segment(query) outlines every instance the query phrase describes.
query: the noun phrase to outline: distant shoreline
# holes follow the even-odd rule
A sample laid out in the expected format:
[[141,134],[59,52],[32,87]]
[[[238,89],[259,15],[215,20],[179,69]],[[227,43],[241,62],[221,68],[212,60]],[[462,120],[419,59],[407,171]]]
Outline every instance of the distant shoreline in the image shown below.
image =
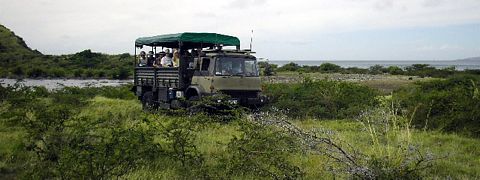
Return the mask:
[[330,63],[338,65],[344,68],[350,68],[354,67],[361,68],[368,68],[372,66],[379,65],[386,67],[391,66],[397,66],[401,68],[406,68],[404,67],[410,66],[414,64],[427,64],[438,69],[453,67],[457,70],[461,70],[462,71],[468,69],[480,69],[480,61],[464,60],[403,60],[299,60],[295,61],[291,60],[269,60],[268,63],[279,65],[277,66],[282,66],[288,63],[293,62],[302,66],[306,65],[309,66],[318,66],[324,63]]

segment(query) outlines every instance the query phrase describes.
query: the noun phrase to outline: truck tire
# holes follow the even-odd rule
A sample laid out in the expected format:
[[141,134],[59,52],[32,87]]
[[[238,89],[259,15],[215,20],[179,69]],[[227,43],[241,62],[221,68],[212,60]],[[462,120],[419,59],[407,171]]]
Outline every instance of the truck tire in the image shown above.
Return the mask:
[[187,100],[192,101],[198,101],[200,99],[199,96],[192,96]]
[[147,111],[151,111],[156,109],[159,106],[155,103],[154,99],[153,92],[149,91],[147,92],[145,92],[142,97],[142,106],[143,110]]
[[180,109],[184,107],[185,106],[184,103],[177,99],[175,99],[171,101],[170,104],[170,108],[176,110],[176,109]]

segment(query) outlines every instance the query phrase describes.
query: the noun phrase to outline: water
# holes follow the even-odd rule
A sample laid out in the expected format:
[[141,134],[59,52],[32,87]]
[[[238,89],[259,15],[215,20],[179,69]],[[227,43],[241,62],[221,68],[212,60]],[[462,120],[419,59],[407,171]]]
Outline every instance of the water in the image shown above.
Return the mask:
[[335,64],[340,66],[344,68],[354,67],[363,68],[368,68],[375,65],[380,65],[385,67],[392,66],[396,66],[404,68],[413,64],[428,64],[433,67],[440,69],[450,67],[455,67],[456,70],[475,69],[480,69],[480,61],[421,61],[371,61],[367,60],[349,61],[320,61],[316,60],[308,61],[281,61],[271,60],[270,63],[279,65],[280,66],[284,65],[290,62],[294,62],[300,65],[307,65],[311,66],[315,65],[317,66],[327,62]]
[[76,79],[25,79],[21,80],[11,79],[0,79],[0,85],[2,86],[13,85],[18,82],[26,86],[43,86],[50,90],[63,88],[64,87],[81,87],[79,88],[88,87],[93,87],[114,86],[119,86],[128,84],[133,82],[133,80],[121,80],[99,79],[88,79],[84,80]]

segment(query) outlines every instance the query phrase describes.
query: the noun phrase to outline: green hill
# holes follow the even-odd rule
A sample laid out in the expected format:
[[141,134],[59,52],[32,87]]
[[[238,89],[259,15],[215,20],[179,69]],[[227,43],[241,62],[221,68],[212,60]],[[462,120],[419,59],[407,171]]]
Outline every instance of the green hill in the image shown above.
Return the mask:
[[13,60],[20,58],[26,57],[37,56],[41,55],[41,53],[28,47],[24,40],[20,37],[18,36],[12,31],[6,27],[2,25],[0,25],[0,58],[3,60],[10,58],[13,58]]
[[69,55],[44,55],[38,51],[30,48],[21,37],[17,36],[13,31],[0,24],[0,77],[3,78],[106,78],[121,79],[128,78],[133,70],[132,63],[132,56],[127,53],[116,55],[109,55],[101,53],[92,52],[91,50],[85,50],[81,52]]

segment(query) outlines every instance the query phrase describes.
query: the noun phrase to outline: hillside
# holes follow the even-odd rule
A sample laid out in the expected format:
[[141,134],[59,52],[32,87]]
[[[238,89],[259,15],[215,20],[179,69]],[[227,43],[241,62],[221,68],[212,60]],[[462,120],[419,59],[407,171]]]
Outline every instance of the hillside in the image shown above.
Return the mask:
[[18,36],[12,31],[6,27],[0,24],[0,59],[13,58],[16,56],[36,56],[41,55],[41,53],[28,47],[24,40],[20,37]]
[[38,51],[30,48],[21,37],[17,36],[13,31],[0,24],[0,77],[3,78],[102,78],[125,79],[131,74],[132,69],[131,62],[132,58],[130,54],[126,53],[118,55],[110,55],[94,52],[90,50],[86,50],[70,55],[44,55]]

